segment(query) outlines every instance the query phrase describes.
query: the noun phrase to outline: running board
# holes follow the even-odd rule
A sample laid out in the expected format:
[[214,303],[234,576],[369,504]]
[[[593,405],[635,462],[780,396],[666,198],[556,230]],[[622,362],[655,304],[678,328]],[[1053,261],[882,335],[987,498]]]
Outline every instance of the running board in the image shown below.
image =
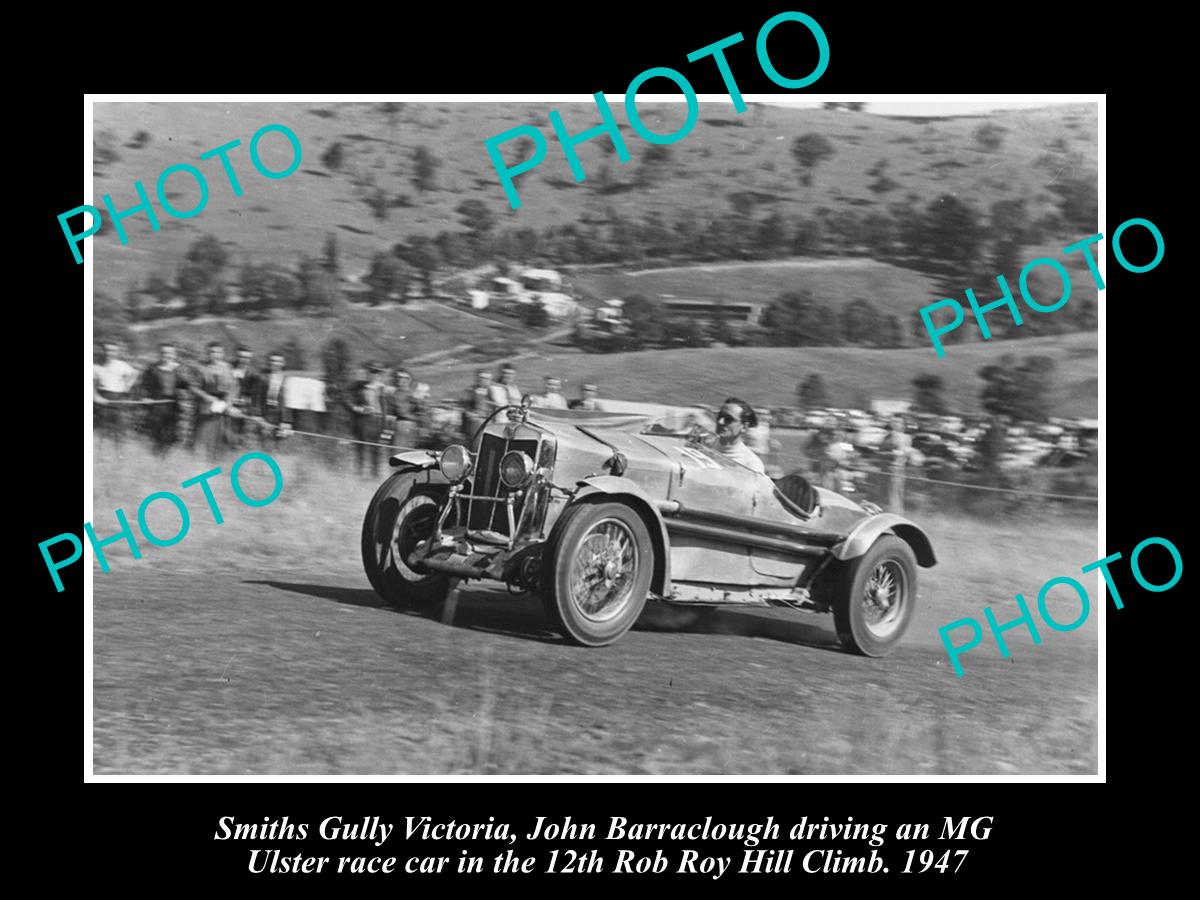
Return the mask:
[[716,585],[704,583],[691,583],[675,581],[672,586],[672,594],[660,598],[670,605],[710,607],[783,607],[818,612],[828,612],[829,607],[813,601],[807,588],[760,588],[731,585]]

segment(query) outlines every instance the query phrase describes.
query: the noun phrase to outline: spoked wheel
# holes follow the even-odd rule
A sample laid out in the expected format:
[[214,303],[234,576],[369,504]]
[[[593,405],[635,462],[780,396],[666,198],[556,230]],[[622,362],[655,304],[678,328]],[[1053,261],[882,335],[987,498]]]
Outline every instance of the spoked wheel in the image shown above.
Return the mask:
[[400,607],[427,606],[444,599],[448,590],[448,580],[446,576],[410,566],[407,559],[420,542],[433,534],[439,513],[442,490],[415,483],[417,477],[412,473],[399,473],[386,480],[371,502],[364,520],[362,540],[362,551],[365,570],[374,589],[389,604]]
[[567,511],[551,554],[552,572],[544,589],[545,608],[549,618],[568,639],[587,646],[601,646],[615,641],[636,622],[645,604],[653,572],[653,546],[645,523],[637,512],[622,503],[582,504]]
[[908,627],[915,610],[917,579],[917,565],[912,549],[905,541],[892,535],[882,535],[864,556],[854,561],[834,603],[834,618],[840,641],[845,649],[869,656],[882,656],[891,652]]

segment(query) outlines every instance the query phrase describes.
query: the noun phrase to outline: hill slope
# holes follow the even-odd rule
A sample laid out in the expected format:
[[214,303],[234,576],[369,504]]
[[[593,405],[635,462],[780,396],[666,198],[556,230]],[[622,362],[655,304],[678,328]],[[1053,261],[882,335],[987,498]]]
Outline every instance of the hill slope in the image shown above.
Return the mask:
[[[464,228],[455,209],[463,200],[477,199],[495,214],[497,227],[544,227],[605,220],[612,211],[627,219],[686,214],[703,220],[729,215],[731,194],[753,194],[760,217],[773,211],[805,216],[822,206],[868,213],[912,194],[920,206],[943,194],[956,194],[982,211],[1001,198],[1024,198],[1034,219],[1053,208],[1057,200],[1047,187],[1066,170],[1096,164],[1096,108],[1084,105],[1001,112],[988,117],[918,120],[757,104],[737,116],[727,104],[702,104],[698,126],[656,163],[648,162],[645,144],[627,127],[622,104],[612,106],[626,136],[633,161],[621,167],[607,141],[588,141],[579,150],[589,180],[576,184],[554,139],[543,164],[517,182],[524,206],[511,211],[484,148],[483,139],[525,122],[549,132],[547,111],[558,107],[571,131],[580,131],[597,121],[594,104],[532,103],[406,103],[388,112],[381,103],[206,103],[100,103],[94,109],[97,156],[94,203],[110,192],[118,210],[135,205],[134,180],[141,180],[151,194],[159,173],[172,164],[193,163],[209,176],[208,208],[186,221],[162,215],[161,230],[153,233],[143,214],[125,220],[131,243],[122,247],[110,222],[93,239],[97,289],[117,295],[156,272],[171,279],[186,248],[201,234],[214,234],[232,250],[235,266],[248,258],[293,266],[298,253],[317,254],[327,234],[337,234],[347,272],[363,272],[371,255],[410,235]],[[286,179],[269,181],[253,170],[247,153],[251,135],[268,123],[284,123],[298,134],[304,154],[300,169]],[[820,164],[810,187],[802,186],[790,150],[794,137],[819,132],[834,144],[834,156]],[[235,198],[217,160],[198,161],[200,153],[236,139],[243,143],[229,155],[246,194]],[[426,146],[439,164],[433,189],[422,191],[414,185],[414,150]],[[666,132],[682,119],[683,105],[646,105],[642,115],[652,127]],[[198,188],[186,174],[176,174],[167,184],[173,204],[187,210],[199,200]],[[285,140],[276,133],[262,142],[263,162],[279,170],[291,159]],[[1006,129],[1000,149],[983,150],[973,133],[986,121]],[[867,171],[885,159],[892,189],[876,194]],[[366,201],[380,192],[387,198],[386,218],[377,218]],[[336,167],[323,161],[338,144]]]

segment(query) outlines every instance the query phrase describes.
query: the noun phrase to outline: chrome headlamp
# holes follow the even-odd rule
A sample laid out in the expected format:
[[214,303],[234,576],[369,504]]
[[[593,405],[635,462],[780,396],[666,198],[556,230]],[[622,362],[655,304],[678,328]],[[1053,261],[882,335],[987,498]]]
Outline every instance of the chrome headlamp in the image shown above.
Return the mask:
[[503,484],[510,489],[521,487],[532,479],[536,468],[533,460],[523,452],[514,450],[504,455],[500,463],[500,477]]
[[456,483],[466,478],[470,473],[472,466],[471,457],[467,448],[461,445],[455,444],[446,448],[439,457],[439,468],[443,475],[452,483]]

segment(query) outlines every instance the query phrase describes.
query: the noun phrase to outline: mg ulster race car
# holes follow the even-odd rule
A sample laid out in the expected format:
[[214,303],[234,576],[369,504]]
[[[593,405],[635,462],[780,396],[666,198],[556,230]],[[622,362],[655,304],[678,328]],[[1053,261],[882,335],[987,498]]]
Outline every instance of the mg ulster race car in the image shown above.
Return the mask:
[[439,603],[460,579],[491,579],[540,596],[549,622],[570,640],[595,647],[614,642],[635,623],[648,599],[689,606],[772,606],[831,613],[842,646],[872,657],[892,651],[914,616],[919,569],[936,562],[928,534],[905,518],[809,485],[796,475],[776,482],[709,447],[697,430],[675,429],[631,415],[505,407],[484,422],[468,447],[454,444],[441,451],[404,451],[390,459],[394,470],[373,496],[363,524],[362,549],[366,572],[375,590],[392,605],[412,607]]

